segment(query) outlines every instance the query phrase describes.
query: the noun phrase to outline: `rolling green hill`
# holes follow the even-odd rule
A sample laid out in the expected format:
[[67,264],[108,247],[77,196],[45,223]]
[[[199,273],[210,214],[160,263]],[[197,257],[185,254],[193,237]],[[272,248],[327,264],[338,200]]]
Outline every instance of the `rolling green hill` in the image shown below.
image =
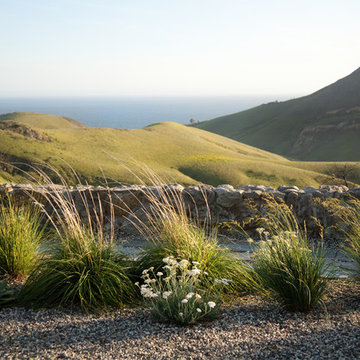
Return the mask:
[[[142,129],[128,130],[85,127],[69,119],[41,114],[17,113],[15,117],[10,115],[0,116],[0,158],[3,162],[0,169],[0,179],[20,181],[21,171],[8,164],[17,163],[17,167],[28,169],[24,164],[46,163],[61,169],[73,184],[77,182],[71,174],[69,164],[79,174],[81,181],[95,184],[103,181],[102,172],[110,179],[125,183],[139,183],[122,164],[129,160],[143,163],[150,167],[167,182],[179,182],[185,184],[192,184],[200,182],[216,185],[226,183],[237,185],[255,183],[267,185],[296,184],[300,186],[322,184],[330,179],[317,171],[317,163],[307,167],[307,163],[292,162],[282,157],[206,131],[170,122],[158,123]],[[320,171],[326,174],[333,164],[322,163]]]
[[291,158],[302,160],[325,161],[360,161],[360,68],[348,76],[310,95],[303,97],[283,102],[274,102],[266,104],[241,112],[221,117],[194,125],[198,128],[219,134],[253,146]]
[[16,112],[14,113],[4,114],[0,115],[0,122],[4,122],[9,121],[14,122],[18,122],[36,129],[55,129],[66,128],[83,127],[87,127],[83,124],[73,119],[66,117],[47,114],[36,113],[22,112]]

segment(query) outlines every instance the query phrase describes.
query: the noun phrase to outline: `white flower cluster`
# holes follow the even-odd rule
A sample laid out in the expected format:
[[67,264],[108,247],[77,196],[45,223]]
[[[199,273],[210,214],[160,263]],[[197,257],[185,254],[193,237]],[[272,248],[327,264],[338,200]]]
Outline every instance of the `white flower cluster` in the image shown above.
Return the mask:
[[146,298],[153,298],[158,297],[158,294],[154,292],[153,291],[149,286],[148,284],[142,284],[140,288],[141,295]]
[[215,281],[216,283],[221,284],[228,286],[229,284],[232,280],[224,278],[222,279],[215,279]]

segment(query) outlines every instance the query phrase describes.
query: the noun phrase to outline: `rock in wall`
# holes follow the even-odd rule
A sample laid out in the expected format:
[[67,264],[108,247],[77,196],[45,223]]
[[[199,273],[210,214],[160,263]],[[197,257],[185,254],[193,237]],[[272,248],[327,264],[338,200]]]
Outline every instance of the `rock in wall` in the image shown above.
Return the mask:
[[146,221],[146,211],[151,209],[151,199],[148,195],[160,197],[167,193],[171,199],[182,199],[191,216],[202,221],[208,218],[212,225],[233,222],[243,224],[257,212],[264,211],[264,205],[270,199],[293,208],[294,212],[300,223],[306,222],[306,226],[309,233],[316,236],[323,227],[326,237],[340,236],[332,231],[338,219],[323,204],[330,199],[337,199],[345,201],[354,197],[360,200],[360,188],[349,189],[344,186],[338,186],[324,185],[319,188],[307,187],[300,189],[295,186],[280,186],[276,189],[270,187],[258,185],[248,185],[236,188],[230,185],[221,185],[214,187],[207,185],[200,185],[184,187],[178,184],[147,186],[137,185],[109,188],[88,186],[66,187],[60,185],[36,186],[25,184],[5,184],[0,187],[0,197],[10,193],[17,203],[30,200],[42,205],[50,214],[52,206],[57,207],[56,202],[57,194],[68,200],[76,209],[82,218],[94,217],[95,212],[103,215],[105,228],[110,226],[110,218],[116,229],[133,234],[134,213],[141,221]]

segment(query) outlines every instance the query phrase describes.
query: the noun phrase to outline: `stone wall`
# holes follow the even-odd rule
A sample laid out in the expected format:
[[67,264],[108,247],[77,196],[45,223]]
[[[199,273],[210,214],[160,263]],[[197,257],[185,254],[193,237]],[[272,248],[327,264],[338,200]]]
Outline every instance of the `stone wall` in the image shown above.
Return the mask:
[[300,222],[306,222],[308,232],[314,236],[318,235],[321,227],[325,228],[325,235],[329,237],[340,236],[332,230],[338,219],[330,213],[324,205],[325,201],[333,198],[346,201],[353,197],[360,199],[360,188],[349,189],[344,186],[323,186],[319,188],[307,187],[300,189],[295,186],[280,186],[276,189],[267,186],[251,185],[243,186],[236,189],[230,185],[220,185],[216,187],[205,185],[184,187],[178,184],[152,186],[150,187],[136,185],[112,188],[96,187],[90,186],[64,187],[59,185],[41,186],[7,184],[0,186],[0,196],[10,193],[19,202],[30,198],[42,204],[49,209],[49,195],[59,192],[73,201],[79,213],[85,219],[87,215],[85,203],[92,209],[100,210],[100,203],[105,219],[109,221],[111,210],[109,203],[113,204],[115,229],[132,234],[134,230],[132,223],[133,216],[128,214],[134,213],[142,220],[146,219],[142,208],[148,208],[150,204],[146,193],[158,194],[164,191],[183,198],[192,215],[204,220],[207,214],[207,209],[210,209],[212,225],[234,221],[245,224],[257,211],[263,211],[265,202],[272,196],[278,203],[284,203],[292,207]]

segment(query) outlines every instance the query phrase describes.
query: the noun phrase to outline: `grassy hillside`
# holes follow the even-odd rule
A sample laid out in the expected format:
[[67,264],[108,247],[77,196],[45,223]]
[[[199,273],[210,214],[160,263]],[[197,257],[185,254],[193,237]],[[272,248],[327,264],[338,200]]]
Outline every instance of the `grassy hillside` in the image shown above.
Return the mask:
[[64,128],[85,127],[85,125],[73,119],[61,116],[52,115],[48,114],[37,113],[19,112],[4,114],[0,115],[0,121],[7,121],[18,122],[36,129],[55,129]]
[[221,117],[194,125],[197,127],[209,131],[288,157],[301,160],[326,161],[360,161],[360,68],[348,76],[308,96],[303,97],[283,102],[275,102],[263,105],[241,112]]
[[[46,163],[62,169],[71,178],[71,173],[67,164],[71,165],[81,177],[82,181],[97,183],[102,181],[102,170],[107,178],[126,183],[138,182],[121,164],[128,159],[147,164],[166,181],[190,184],[201,182],[216,185],[223,183],[238,185],[253,183],[269,185],[294,184],[301,186],[322,184],[328,180],[324,175],[319,173],[313,164],[307,171],[306,164],[292,162],[284,158],[209,132],[169,122],[160,123],[141,129],[131,130],[96,128],[76,126],[66,126],[62,123],[59,129],[52,122],[54,118],[50,116],[34,129],[29,126],[36,116],[18,113],[15,119],[0,121],[0,157],[5,163],[31,164],[38,163]],[[17,181],[21,180],[15,167],[3,164],[0,176],[7,180],[11,177]]]

